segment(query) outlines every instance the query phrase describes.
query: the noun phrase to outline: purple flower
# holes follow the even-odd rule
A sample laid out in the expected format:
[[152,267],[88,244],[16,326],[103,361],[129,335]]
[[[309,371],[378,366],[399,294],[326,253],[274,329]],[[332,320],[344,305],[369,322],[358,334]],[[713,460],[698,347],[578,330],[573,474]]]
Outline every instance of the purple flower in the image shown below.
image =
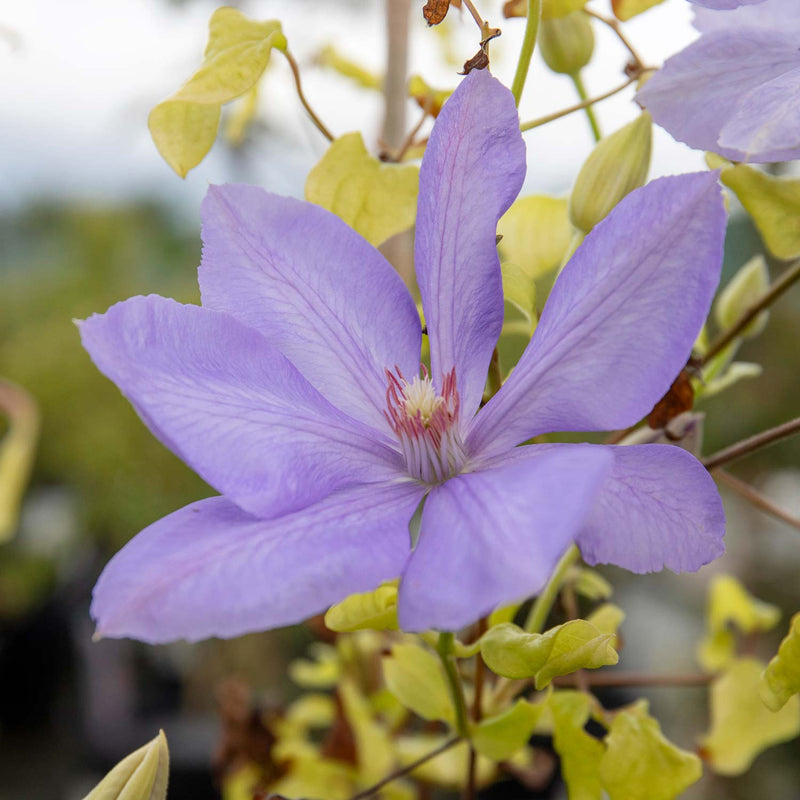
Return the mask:
[[734,9],[741,6],[745,6],[763,3],[765,0],[689,0],[694,4],[708,9],[719,10],[725,10]]
[[[586,240],[559,277],[532,341],[505,385],[478,413],[489,363],[503,320],[503,295],[495,239],[496,224],[522,186],[526,154],[511,93],[486,72],[473,71],[448,101],[436,123],[421,168],[415,259],[430,343],[431,373],[419,372],[422,327],[412,297],[384,257],[337,218],[315,206],[238,184],[212,188],[203,206],[202,308],[154,296],[132,298],[80,324],[83,340],[97,366],[119,386],[154,434],[222,494],[177,511],[140,533],[108,564],[95,589],[92,609],[100,634],[160,641],[236,635],[300,621],[345,597],[400,575],[399,616],[404,629],[458,629],[494,607],[536,593],[573,540],[589,563],[612,562],[634,571],[697,569],[723,552],[724,516],[714,483],[697,459],[669,444],[616,447],[564,444],[516,446],[544,432],[611,429],[631,425],[649,411],[684,365],[710,305],[721,263],[725,213],[714,173],[663,178],[630,195]],[[425,497],[417,547],[410,547],[409,521]]]
[[[636,98],[672,136],[694,148],[712,151],[734,161],[769,162],[800,158],[800,50],[797,43],[800,30],[800,4],[795,0],[768,0],[732,11],[697,10],[700,39],[669,59],[638,93]],[[705,3],[708,8],[732,8],[743,3]]]

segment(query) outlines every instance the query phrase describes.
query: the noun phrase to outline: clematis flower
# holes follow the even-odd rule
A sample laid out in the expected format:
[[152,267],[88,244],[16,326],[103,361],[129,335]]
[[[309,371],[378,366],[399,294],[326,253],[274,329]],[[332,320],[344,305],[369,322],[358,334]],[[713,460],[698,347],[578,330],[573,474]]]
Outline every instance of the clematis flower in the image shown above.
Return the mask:
[[689,0],[695,5],[714,10],[725,10],[734,9],[738,7],[759,4],[764,2],[764,0]]
[[[133,539],[111,561],[97,582],[91,610],[100,634],[156,642],[238,634],[295,623],[346,597],[400,575],[399,618],[405,630],[457,629],[500,605],[539,591],[564,551],[576,540],[588,563],[613,562],[634,571],[695,570],[722,553],[723,511],[713,481],[694,456],[674,446],[518,445],[544,432],[612,429],[631,425],[651,409],[685,363],[710,305],[721,265],[725,213],[714,173],[663,178],[632,194],[588,236],[556,282],[532,341],[503,388],[479,411],[490,360],[503,323],[503,294],[495,238],[497,222],[519,192],[527,166],[511,92],[485,72],[475,71],[465,78],[438,118],[421,167],[415,258],[430,347],[430,370],[420,369],[421,325],[412,297],[387,260],[345,224],[322,208],[241,185],[213,187],[203,204],[202,308],[155,296],[133,298],[81,323],[83,341],[97,366],[118,385],[156,436],[221,493],[162,518]],[[418,540],[412,548],[408,523],[424,498]]]
[[[795,0],[767,0],[746,7],[740,2],[703,2],[707,8],[696,11],[701,38],[669,59],[638,93],[636,98],[672,136],[694,148],[713,151],[733,161],[772,162],[800,158],[800,50],[797,45],[797,35],[800,30],[800,4]],[[706,9],[736,9],[731,11]]]

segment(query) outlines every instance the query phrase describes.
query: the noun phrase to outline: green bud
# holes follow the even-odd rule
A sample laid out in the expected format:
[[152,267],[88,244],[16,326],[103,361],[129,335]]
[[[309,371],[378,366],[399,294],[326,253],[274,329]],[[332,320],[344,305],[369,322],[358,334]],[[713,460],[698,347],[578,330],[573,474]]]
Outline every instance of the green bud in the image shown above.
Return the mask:
[[588,64],[592,56],[594,47],[594,34],[589,18],[583,12],[574,12],[566,16],[547,19],[542,19],[538,36],[538,45],[544,61],[553,72],[570,75],[575,75]]
[[[751,306],[762,298],[769,288],[769,274],[766,262],[762,255],[757,255],[746,263],[729,282],[720,295],[715,307],[715,318],[722,329],[731,327],[742,314]],[[766,310],[755,318],[742,332],[743,338],[753,338],[762,332],[767,323],[769,315]]]
[[582,167],[572,192],[569,204],[569,217],[576,228],[587,233],[606,216],[626,195],[646,182],[651,157],[652,121],[650,114],[644,111],[637,119],[600,141]]
[[157,737],[119,762],[87,796],[84,800],[141,800],[166,800],[169,769],[169,755],[166,738],[161,730]]

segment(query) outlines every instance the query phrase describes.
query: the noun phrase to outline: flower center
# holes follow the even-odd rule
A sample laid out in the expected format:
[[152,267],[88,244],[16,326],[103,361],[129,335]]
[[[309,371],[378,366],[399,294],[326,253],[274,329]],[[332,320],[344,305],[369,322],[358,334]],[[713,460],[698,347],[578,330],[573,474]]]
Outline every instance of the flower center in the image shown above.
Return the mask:
[[397,367],[393,373],[386,369],[387,383],[387,406],[386,417],[397,436],[410,474],[415,478],[427,484],[438,484],[458,473],[466,461],[466,455],[458,427],[460,399],[456,386],[455,368],[444,376],[442,383],[442,393],[438,394],[426,369],[423,364],[421,377],[416,375],[411,382],[407,381]]

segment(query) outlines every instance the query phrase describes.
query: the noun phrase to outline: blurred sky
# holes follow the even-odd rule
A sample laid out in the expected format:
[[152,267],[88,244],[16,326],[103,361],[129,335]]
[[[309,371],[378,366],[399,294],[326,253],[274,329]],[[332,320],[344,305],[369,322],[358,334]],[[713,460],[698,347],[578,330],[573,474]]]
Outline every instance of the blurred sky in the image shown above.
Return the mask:
[[[183,183],[158,156],[145,126],[149,109],[174,91],[201,62],[209,15],[220,3],[202,1],[169,3],[164,0],[4,0],[0,12],[0,211],[23,207],[33,200],[60,198],[97,202],[158,197],[190,219],[196,219],[197,207],[208,183],[242,179],[284,194],[301,195],[305,175],[327,144],[304,116],[284,60],[276,57],[261,91],[262,116],[270,133],[246,159],[235,160],[220,146]],[[362,128],[373,146],[378,136],[382,107],[379,95],[354,88],[339,76],[309,65],[316,51],[331,41],[351,58],[380,70],[384,56],[383,0],[252,0],[236,4],[255,19],[279,18],[303,70],[306,91],[313,106],[336,134]],[[585,117],[580,113],[525,134],[529,156],[528,191],[566,191],[591,143]],[[688,1],[668,0],[627,25],[629,34],[647,61],[657,64],[694,38]],[[421,16],[422,0],[414,1],[410,67],[441,88],[456,85],[456,68],[444,62],[436,34],[427,29]],[[527,120],[576,102],[569,79],[551,74],[537,61],[529,78],[520,116]],[[627,55],[611,32],[597,24],[597,49],[584,77],[591,95],[618,85]],[[503,37],[492,45],[492,69],[498,77],[510,84],[525,20],[502,20],[499,0],[477,2],[487,20],[503,28]],[[658,130],[655,144],[653,174],[700,169],[701,157]],[[452,47],[463,61],[476,51],[477,30],[469,17],[452,11],[445,23],[453,32]],[[629,90],[597,107],[603,130],[609,132],[633,117],[637,110]],[[593,0],[589,7],[608,14],[608,0]],[[419,114],[409,105],[409,126]]]

